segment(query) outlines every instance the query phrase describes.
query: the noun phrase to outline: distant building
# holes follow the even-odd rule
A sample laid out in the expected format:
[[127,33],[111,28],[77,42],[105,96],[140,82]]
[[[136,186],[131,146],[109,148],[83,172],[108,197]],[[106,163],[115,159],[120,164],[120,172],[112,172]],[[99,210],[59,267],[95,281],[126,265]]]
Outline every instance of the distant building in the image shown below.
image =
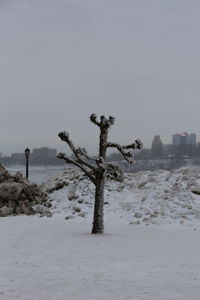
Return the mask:
[[161,158],[163,155],[163,144],[159,135],[155,135],[152,143],[151,156],[155,158]]
[[[30,165],[62,165],[66,163],[64,161],[57,158],[57,150],[46,147],[41,147],[43,148],[35,148],[30,154],[30,160],[29,158]],[[4,164],[9,165],[25,165],[26,161],[25,157],[25,153],[24,152],[22,153],[14,153],[10,155],[12,156],[6,156],[0,157],[0,161]]]
[[174,134],[172,137],[172,141],[173,145],[177,146],[182,145],[196,145],[196,134],[193,133],[189,134],[185,132],[184,133],[178,134]]
[[57,150],[55,149],[51,149],[47,147],[43,147],[41,148],[40,148],[36,149],[38,148],[33,149],[33,158],[41,159],[42,160],[54,158],[57,156]]
[[16,160],[20,159],[24,159],[25,155],[24,153],[12,153],[11,156],[12,159],[16,159]]
[[11,162],[15,164],[24,164],[25,160],[25,154],[23,153],[15,153],[11,154]]

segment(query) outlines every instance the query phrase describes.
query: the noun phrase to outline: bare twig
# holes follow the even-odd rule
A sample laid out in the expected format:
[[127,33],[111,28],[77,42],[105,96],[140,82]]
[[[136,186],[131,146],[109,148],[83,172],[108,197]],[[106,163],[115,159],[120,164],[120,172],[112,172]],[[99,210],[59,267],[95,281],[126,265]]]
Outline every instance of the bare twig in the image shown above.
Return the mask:
[[93,174],[87,169],[83,166],[77,161],[68,157],[67,157],[65,153],[60,153],[56,156],[60,159],[66,160],[64,161],[67,163],[73,164],[82,170],[95,185],[95,176],[93,176]]

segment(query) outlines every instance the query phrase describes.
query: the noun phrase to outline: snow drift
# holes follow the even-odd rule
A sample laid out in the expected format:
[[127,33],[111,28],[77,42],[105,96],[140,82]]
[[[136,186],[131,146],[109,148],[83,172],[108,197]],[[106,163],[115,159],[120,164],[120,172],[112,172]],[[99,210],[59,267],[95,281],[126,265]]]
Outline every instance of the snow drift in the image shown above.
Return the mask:
[[[47,300],[60,300],[64,299],[77,300],[117,300],[126,299],[149,300],[153,299],[180,300],[199,300],[200,264],[199,260],[200,232],[197,226],[184,226],[184,224],[199,224],[199,181],[200,168],[184,168],[170,172],[164,171],[142,172],[135,174],[125,174],[125,181],[121,183],[108,182],[106,188],[105,213],[106,233],[102,235],[93,235],[89,234],[92,218],[94,198],[94,187],[78,170],[74,169],[68,171],[42,185],[43,189],[48,190],[52,205],[51,209],[54,214],[52,218],[39,218],[35,216],[12,216],[5,218],[0,218],[0,233],[1,237],[0,252],[0,300]],[[129,225],[129,223],[145,224],[178,223],[173,225],[145,226]]]
[[[120,183],[108,181],[106,185],[105,194],[105,214],[110,216],[114,214],[120,218],[123,218],[131,224],[169,224],[174,223],[191,225],[199,223],[200,217],[200,167],[184,167],[179,169],[170,171],[159,170],[151,172],[151,171],[140,172],[133,174],[125,174],[124,181]],[[69,169],[62,174],[48,181],[42,185],[42,188],[49,193],[49,199],[52,203],[52,214],[64,214],[67,220],[76,217],[85,217],[93,212],[94,196],[94,185],[86,178],[82,172],[77,169]]]

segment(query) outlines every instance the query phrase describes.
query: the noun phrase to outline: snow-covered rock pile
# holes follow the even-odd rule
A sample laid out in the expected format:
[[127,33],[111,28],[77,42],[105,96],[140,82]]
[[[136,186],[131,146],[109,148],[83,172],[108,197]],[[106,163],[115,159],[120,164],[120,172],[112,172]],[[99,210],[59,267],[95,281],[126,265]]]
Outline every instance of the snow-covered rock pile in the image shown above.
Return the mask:
[[3,217],[11,215],[23,214],[30,215],[38,213],[42,215],[47,215],[47,216],[51,215],[48,207],[52,204],[48,200],[47,195],[37,184],[30,182],[25,178],[24,179],[20,172],[17,172],[14,176],[10,174],[5,168],[0,165],[0,217]]
[[64,213],[67,220],[76,216],[80,216],[85,217],[93,206],[94,200],[94,186],[79,169],[71,168],[66,171],[61,175],[53,178],[49,180],[41,185],[43,191],[49,193],[49,199],[52,203],[51,210],[53,214],[60,213]]
[[[113,213],[121,218],[126,218],[130,224],[167,224],[172,223],[189,224],[193,224],[200,221],[200,167],[185,167],[171,171],[158,170],[153,172],[150,171],[140,172],[133,174],[125,174],[123,183],[119,183],[112,181],[107,182],[105,192],[105,217]],[[77,169],[69,169],[60,176],[50,180],[43,184],[43,189],[49,193],[49,198],[52,203],[52,213],[64,213],[67,220],[76,216],[85,217],[88,213],[92,213],[94,201],[94,185]]]

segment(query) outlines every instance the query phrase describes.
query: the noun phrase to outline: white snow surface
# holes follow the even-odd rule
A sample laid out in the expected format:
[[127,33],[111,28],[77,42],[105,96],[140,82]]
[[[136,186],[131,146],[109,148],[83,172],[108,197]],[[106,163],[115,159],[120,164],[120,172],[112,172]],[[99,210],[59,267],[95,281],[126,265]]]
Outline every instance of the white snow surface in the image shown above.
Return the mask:
[[51,218],[44,218],[20,216],[19,217],[0,218],[1,238],[0,253],[1,257],[0,268],[0,300],[16,299],[25,300],[61,300],[65,299],[76,300],[98,300],[103,299],[108,300],[112,299],[119,300],[123,299],[138,300],[142,299],[149,300],[189,300],[198,300],[200,296],[200,260],[199,256],[200,242],[200,231],[184,226],[177,225],[163,226],[128,225],[114,217],[112,221],[106,218],[107,229],[105,235],[92,235],[88,233],[91,223],[91,219],[78,218],[68,221],[58,216]]
[[[142,300],[200,300],[200,257],[199,252],[200,244],[199,209],[200,196],[190,192],[199,190],[200,168],[184,168],[171,172],[164,171],[146,172],[126,175],[124,183],[117,183],[111,182],[107,184],[105,195],[105,223],[105,235],[94,235],[90,234],[92,222],[93,200],[94,187],[88,180],[83,178],[78,170],[70,170],[63,175],[49,181],[44,185],[49,188],[63,180],[67,182],[68,186],[51,194],[54,214],[52,218],[33,216],[20,216],[0,218],[0,234],[1,238],[0,249],[0,300],[69,300],[108,300],[112,299],[119,300],[125,299]],[[66,215],[72,217],[65,220]]]
[[[125,174],[124,182],[120,183],[113,181],[107,182],[105,190],[105,214],[111,217],[115,214],[119,218],[123,218],[125,223],[136,224],[182,224],[196,226],[200,225],[200,195],[194,194],[193,191],[200,192],[200,167],[184,167],[179,169],[171,171],[158,170],[153,172],[148,171],[129,174]],[[55,214],[63,214],[70,217],[86,216],[92,214],[94,201],[94,185],[77,169],[72,169],[63,173],[62,175],[49,180],[44,184],[45,188],[50,189],[57,184],[65,182],[67,186],[60,190],[56,191],[50,195],[53,206],[52,212]],[[71,202],[68,199],[72,198]]]

